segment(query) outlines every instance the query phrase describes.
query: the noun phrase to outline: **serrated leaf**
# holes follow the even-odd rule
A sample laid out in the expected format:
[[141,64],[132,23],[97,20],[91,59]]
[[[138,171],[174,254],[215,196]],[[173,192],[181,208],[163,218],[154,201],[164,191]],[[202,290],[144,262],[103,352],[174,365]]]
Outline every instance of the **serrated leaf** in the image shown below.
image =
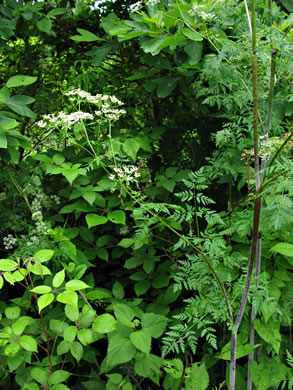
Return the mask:
[[117,323],[116,319],[110,314],[106,313],[97,317],[92,325],[92,327],[96,332],[101,333],[107,333],[111,332],[116,329]]
[[107,217],[98,215],[96,214],[87,214],[86,217],[86,221],[89,228],[100,225],[107,223],[108,219]]
[[117,319],[119,321],[124,324],[128,326],[131,326],[131,322],[135,316],[135,314],[131,307],[130,307],[125,304],[120,303],[116,303],[112,306],[114,307],[114,312]]
[[131,333],[130,338],[134,346],[138,349],[147,354],[150,352],[151,346],[151,335],[149,329],[145,328]]
[[71,280],[65,284],[65,289],[68,291],[72,291],[81,290],[87,288],[91,288],[87,284],[80,280],[74,279],[75,280]]
[[208,373],[204,364],[197,363],[193,363],[192,367],[187,369],[186,371],[185,384],[186,390],[206,390],[209,384],[209,377]]
[[152,313],[144,313],[142,316],[142,320],[141,324],[143,329],[147,328],[150,332],[151,336],[154,338],[158,338],[164,333],[168,320],[167,318],[161,315],[156,314]]
[[43,294],[50,293],[52,290],[50,286],[42,285],[43,286],[38,286],[34,288],[31,290],[29,291],[39,294]]
[[53,287],[57,288],[61,286],[64,281],[65,277],[65,271],[64,269],[60,271],[54,276],[52,283],[53,285]]
[[10,88],[21,86],[24,86],[29,85],[33,83],[37,80],[37,77],[33,77],[21,75],[17,75],[12,77],[7,81],[6,85],[9,89]]
[[33,352],[37,352],[37,343],[33,337],[31,336],[22,336],[20,337],[19,338],[19,343],[25,350]]
[[108,367],[113,367],[118,365],[130,361],[134,357],[136,353],[136,349],[129,338],[119,335],[121,334],[117,334],[110,338],[108,347],[107,358],[107,363]]
[[274,245],[270,250],[271,251],[279,253],[285,256],[292,257],[293,257],[293,244],[282,242],[284,243],[279,243]]
[[38,303],[39,312],[44,309],[44,308],[52,303],[54,299],[54,294],[44,294],[38,298],[37,305]]

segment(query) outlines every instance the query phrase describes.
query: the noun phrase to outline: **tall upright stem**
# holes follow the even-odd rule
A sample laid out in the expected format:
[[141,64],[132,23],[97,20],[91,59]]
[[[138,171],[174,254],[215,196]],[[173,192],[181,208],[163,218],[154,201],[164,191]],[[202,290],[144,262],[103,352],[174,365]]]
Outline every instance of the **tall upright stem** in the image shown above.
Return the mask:
[[258,85],[256,39],[256,7],[255,0],[251,0],[251,18],[252,40],[252,70],[253,92],[253,126],[254,148],[254,164],[256,184],[256,194],[254,204],[253,231],[252,232],[251,247],[247,273],[244,289],[238,313],[234,325],[234,329],[232,330],[231,341],[230,372],[230,390],[235,390],[237,345],[237,335],[243,316],[247,302],[249,292],[251,283],[254,261],[256,253],[258,238],[259,240],[259,224],[262,200],[259,195],[260,183],[261,179],[259,173],[259,163],[258,140]]

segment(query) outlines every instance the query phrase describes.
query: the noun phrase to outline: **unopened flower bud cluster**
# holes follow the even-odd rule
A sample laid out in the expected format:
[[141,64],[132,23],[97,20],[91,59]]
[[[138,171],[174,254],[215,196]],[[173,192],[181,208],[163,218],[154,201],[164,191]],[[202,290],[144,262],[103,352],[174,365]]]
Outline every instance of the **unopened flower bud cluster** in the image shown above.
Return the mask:
[[141,176],[139,172],[138,171],[139,168],[136,166],[126,166],[119,168],[117,167],[113,168],[115,174],[111,174],[109,177],[110,180],[114,180],[116,179],[129,182],[134,181],[135,181]]
[[15,245],[17,241],[17,239],[10,234],[8,234],[6,238],[5,236],[3,239],[4,248],[7,250],[12,249]]

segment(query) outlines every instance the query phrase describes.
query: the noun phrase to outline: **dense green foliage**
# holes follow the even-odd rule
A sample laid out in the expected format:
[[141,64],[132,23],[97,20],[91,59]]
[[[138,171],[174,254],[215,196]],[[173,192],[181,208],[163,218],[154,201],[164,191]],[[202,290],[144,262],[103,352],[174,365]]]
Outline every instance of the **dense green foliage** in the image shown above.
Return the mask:
[[[127,1],[53,0],[46,1],[4,0],[0,6],[0,149],[0,387],[10,389],[90,390],[107,389],[217,390],[230,388],[231,332],[237,340],[236,390],[290,389],[293,385],[292,312],[293,227],[292,133],[293,95],[293,8],[290,1],[256,0],[256,39],[258,72],[257,99],[254,94],[256,81],[252,74],[251,47],[254,31],[250,24],[251,3],[232,0],[151,0],[130,5]],[[254,242],[256,246],[255,269],[249,284],[249,261]],[[258,100],[259,137],[255,138],[256,121],[252,111]],[[247,288],[248,298],[243,317],[237,322]],[[253,230],[257,203],[261,211],[259,226]],[[260,175],[257,169],[254,160],[260,161]]]

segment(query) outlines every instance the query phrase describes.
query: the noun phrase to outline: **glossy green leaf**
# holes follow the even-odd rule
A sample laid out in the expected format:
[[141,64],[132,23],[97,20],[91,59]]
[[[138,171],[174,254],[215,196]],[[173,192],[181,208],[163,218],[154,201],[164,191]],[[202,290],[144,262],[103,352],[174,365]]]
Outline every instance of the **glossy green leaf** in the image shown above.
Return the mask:
[[51,385],[57,384],[63,382],[64,382],[68,379],[71,374],[70,372],[63,370],[56,370],[50,375],[49,379],[48,384]]
[[87,285],[87,284],[80,280],[71,280],[65,284],[65,289],[68,291],[73,291],[80,290],[91,287]]
[[81,344],[77,341],[76,341],[74,342],[73,342],[70,348],[70,351],[73,357],[78,361],[80,361],[83,355],[83,348]]
[[67,318],[74,322],[76,322],[79,318],[79,313],[78,308],[70,304],[66,304],[65,307],[65,314]]
[[107,217],[112,223],[119,224],[125,224],[126,222],[126,215],[124,211],[120,210],[115,210],[107,215]]
[[38,303],[39,312],[52,303],[55,297],[54,294],[44,294],[38,298],[37,305]]
[[89,228],[100,225],[105,224],[108,220],[108,218],[104,216],[102,216],[95,214],[87,214],[86,217],[86,221]]
[[19,343],[25,350],[33,352],[37,352],[37,343],[35,339],[31,336],[22,336],[20,337],[19,338]]
[[65,271],[64,269],[60,271],[54,276],[52,283],[53,285],[53,287],[57,288],[61,286],[64,281],[65,277]]
[[10,88],[22,86],[26,86],[34,83],[37,79],[37,77],[33,77],[21,75],[11,77],[7,82],[6,85],[9,89]]
[[6,345],[5,347],[4,354],[9,357],[13,357],[17,355],[19,353],[20,349],[21,348],[19,344],[13,343]]
[[282,242],[284,243],[280,243],[276,244],[270,249],[271,251],[279,253],[285,256],[292,257],[293,257],[293,244]]
[[42,385],[44,386],[47,382],[48,377],[48,373],[46,370],[39,367],[36,367],[32,368],[30,373],[32,377],[33,378]]
[[0,260],[0,271],[12,271],[16,269],[18,265],[15,261],[10,260],[6,259],[2,259],[4,260]]
[[70,326],[66,328],[63,334],[63,336],[64,340],[70,343],[71,343],[75,340],[77,333],[77,327],[75,326]]
[[17,321],[12,324],[12,329],[13,333],[17,336],[20,336],[23,332],[27,325],[28,325],[26,321],[22,317],[17,320]]
[[50,293],[52,290],[50,286],[42,285],[36,287],[29,291],[39,294],[43,294]]
[[116,329],[117,320],[110,314],[106,313],[97,317],[94,322],[92,326],[95,331],[99,333],[107,333],[111,332]]
[[46,262],[50,260],[53,256],[54,255],[54,251],[52,250],[44,249],[39,251],[34,254],[34,259],[39,261],[42,262]]
[[91,344],[93,341],[93,333],[91,329],[86,328],[78,330],[77,335],[78,339],[83,346],[85,346]]
[[149,329],[145,328],[131,333],[130,338],[134,346],[138,349],[147,354],[150,352],[151,346],[151,335]]
[[70,304],[77,308],[78,298],[78,296],[76,292],[74,291],[66,291],[57,295],[57,301],[58,301],[65,304]]

